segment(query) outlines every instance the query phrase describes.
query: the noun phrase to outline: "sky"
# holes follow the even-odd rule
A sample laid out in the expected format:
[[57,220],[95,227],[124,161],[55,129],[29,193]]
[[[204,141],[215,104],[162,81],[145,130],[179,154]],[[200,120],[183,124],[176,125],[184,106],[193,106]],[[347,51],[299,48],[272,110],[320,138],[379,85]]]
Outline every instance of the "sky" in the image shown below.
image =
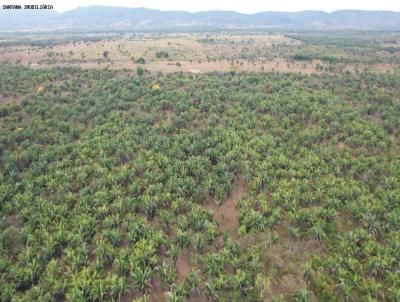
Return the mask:
[[[106,0],[51,0],[47,1],[39,0],[30,0],[29,3],[35,4],[53,4],[55,10],[61,12],[73,9],[79,6],[101,5],[110,6],[137,7],[144,7],[165,10],[183,10],[192,12],[208,10],[232,10],[245,13],[253,13],[263,11],[290,11],[313,10],[323,10],[328,12],[343,9],[380,10],[387,10],[400,11],[400,0],[328,0],[199,0]],[[0,0],[1,5],[4,1]]]

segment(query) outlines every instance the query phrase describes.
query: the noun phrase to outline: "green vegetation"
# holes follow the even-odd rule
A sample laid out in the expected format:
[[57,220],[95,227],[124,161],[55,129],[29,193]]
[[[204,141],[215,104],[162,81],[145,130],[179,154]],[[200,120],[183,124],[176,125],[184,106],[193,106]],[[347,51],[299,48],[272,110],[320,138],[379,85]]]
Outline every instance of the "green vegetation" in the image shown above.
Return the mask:
[[136,69],[137,74],[140,76],[141,76],[145,73],[145,69],[144,69],[140,66],[139,65]]
[[156,54],[156,58],[167,58],[169,57],[169,53],[166,51],[157,51]]
[[137,64],[145,64],[146,62],[144,58],[142,57],[135,60],[136,65]]
[[[228,73],[188,74],[151,74],[140,66],[134,72],[127,70],[60,68],[36,70],[0,62],[0,301],[130,301],[141,298],[145,301],[182,301],[194,299],[207,301],[400,301],[400,73],[338,72],[307,75],[273,72],[247,73],[234,70]],[[287,55],[297,56],[297,60],[309,60],[310,52],[295,50]],[[213,38],[208,38],[201,43],[214,43]]]
[[287,54],[290,59],[304,61],[315,60],[319,60],[324,62],[336,64],[341,63],[349,64],[360,63],[365,64],[388,63],[399,63],[400,59],[396,54],[400,49],[396,42],[397,38],[395,34],[383,32],[359,32],[346,31],[342,32],[337,32],[328,34],[324,33],[293,34],[288,36],[304,43],[295,47],[284,47]]

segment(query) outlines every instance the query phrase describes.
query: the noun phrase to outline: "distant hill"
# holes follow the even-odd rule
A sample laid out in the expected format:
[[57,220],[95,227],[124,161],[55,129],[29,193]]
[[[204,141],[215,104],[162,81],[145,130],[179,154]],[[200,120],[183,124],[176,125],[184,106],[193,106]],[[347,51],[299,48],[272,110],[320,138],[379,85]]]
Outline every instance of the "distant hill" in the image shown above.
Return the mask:
[[76,9],[62,13],[51,11],[32,11],[0,10],[0,31],[25,30],[66,30],[93,31],[110,30],[114,31],[125,30],[137,31],[164,30],[204,30],[219,29],[223,30],[234,29],[266,29],[271,28],[294,29],[356,29],[369,30],[400,29],[400,12],[344,10],[328,13],[321,11],[284,12],[264,12],[253,14],[244,14],[232,11],[209,11],[194,13],[182,11],[162,11],[144,8],[131,8],[96,6],[90,6]]

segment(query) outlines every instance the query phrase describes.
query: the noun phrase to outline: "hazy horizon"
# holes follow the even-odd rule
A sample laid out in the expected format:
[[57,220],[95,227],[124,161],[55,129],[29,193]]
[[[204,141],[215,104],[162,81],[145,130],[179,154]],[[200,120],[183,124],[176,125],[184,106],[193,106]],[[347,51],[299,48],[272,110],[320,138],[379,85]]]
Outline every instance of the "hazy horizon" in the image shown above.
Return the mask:
[[[328,3],[325,1],[308,0],[304,1],[284,0],[277,2],[258,0],[252,0],[244,2],[239,0],[233,0],[229,1],[225,0],[219,1],[204,0],[202,1],[190,2],[179,0],[164,1],[160,0],[136,0],[127,2],[122,0],[87,0],[83,1],[73,0],[67,2],[58,0],[54,0],[47,3],[53,5],[55,11],[62,12],[72,10],[79,7],[100,6],[128,7],[133,8],[141,7],[166,11],[174,11],[178,10],[183,11],[194,12],[216,10],[226,10],[249,14],[260,12],[269,11],[295,12],[309,10],[331,12],[339,10],[383,10],[400,12],[400,1],[398,2],[387,0],[383,0],[378,2],[374,1],[348,1],[340,0]],[[41,5],[43,1],[34,0],[29,3]]]

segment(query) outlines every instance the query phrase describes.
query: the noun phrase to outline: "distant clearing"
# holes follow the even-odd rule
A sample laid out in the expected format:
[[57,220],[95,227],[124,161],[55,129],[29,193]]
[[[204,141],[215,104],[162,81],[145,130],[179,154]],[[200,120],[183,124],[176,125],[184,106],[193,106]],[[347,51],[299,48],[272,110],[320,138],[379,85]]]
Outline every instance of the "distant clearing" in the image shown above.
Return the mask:
[[[325,71],[361,70],[368,69],[379,72],[391,71],[399,68],[398,52],[390,53],[383,51],[376,51],[376,56],[383,60],[393,57],[395,62],[386,63],[382,62],[367,63],[350,61],[335,67],[330,63],[319,60],[318,54],[305,61],[292,58],[302,58],[302,54],[294,55],[298,52],[312,53],[320,49],[311,48],[303,42],[280,34],[269,35],[255,34],[176,34],[172,35],[142,35],[131,37],[115,37],[97,41],[90,41],[80,40],[52,45],[35,46],[23,45],[0,47],[0,61],[6,61],[36,68],[46,68],[56,66],[76,66],[85,69],[93,68],[134,69],[141,67],[153,73],[161,72],[165,73],[180,72],[194,73],[240,71],[259,72],[266,71],[297,72],[307,74]],[[328,55],[322,54],[321,59],[333,57],[346,57],[347,53],[340,49],[333,52],[329,49]]]

